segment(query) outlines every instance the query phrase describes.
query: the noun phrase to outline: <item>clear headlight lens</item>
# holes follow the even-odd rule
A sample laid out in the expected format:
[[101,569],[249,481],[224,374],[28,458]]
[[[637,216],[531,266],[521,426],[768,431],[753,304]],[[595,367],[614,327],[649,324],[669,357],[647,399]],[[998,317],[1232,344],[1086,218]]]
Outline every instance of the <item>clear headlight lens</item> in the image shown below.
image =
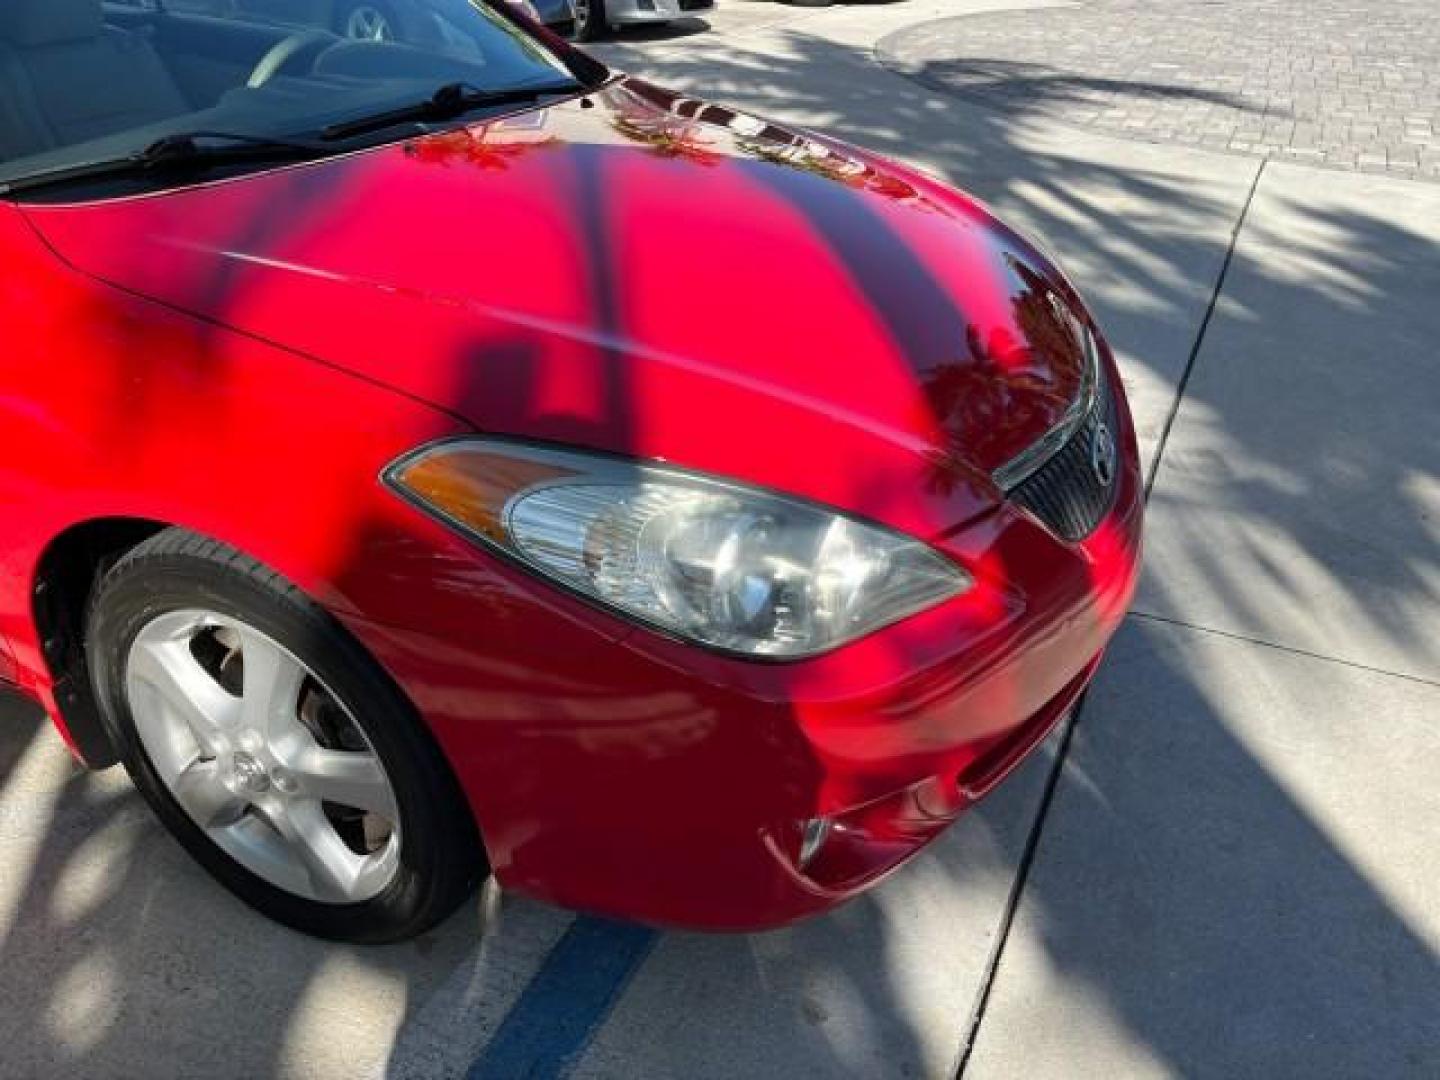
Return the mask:
[[799,657],[826,651],[962,592],[971,582],[962,569],[920,541],[793,499],[660,466],[486,440],[443,443],[402,460],[386,474],[389,482],[423,507],[556,582],[650,625],[707,645],[756,656]]

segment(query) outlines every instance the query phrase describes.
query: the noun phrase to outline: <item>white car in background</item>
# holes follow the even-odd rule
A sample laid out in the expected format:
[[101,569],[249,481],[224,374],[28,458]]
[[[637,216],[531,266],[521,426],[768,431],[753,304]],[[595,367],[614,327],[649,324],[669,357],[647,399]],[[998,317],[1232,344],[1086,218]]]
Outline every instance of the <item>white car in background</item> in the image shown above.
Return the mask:
[[[436,23],[438,16],[433,7],[417,8],[406,0],[312,0],[307,4],[298,4],[293,0],[163,0],[164,8],[190,13],[245,17],[275,22],[313,26],[355,40],[412,41],[433,44],[437,32],[443,37],[445,27]],[[571,0],[508,0],[541,22],[560,30],[567,30],[575,23]],[[459,5],[469,4],[470,0],[452,0]],[[152,6],[157,0],[147,0]]]
[[611,28],[638,25],[664,23],[682,19],[714,7],[716,0],[571,0],[574,10],[574,38],[579,41],[591,41],[600,38]]
[[[417,9],[406,0],[314,0],[298,7],[294,0],[162,0],[165,7],[180,11],[254,18],[323,28],[341,36],[362,40],[431,42],[437,30],[443,35],[445,27],[436,25],[434,8]],[[575,40],[594,41],[613,28],[671,22],[713,8],[716,0],[507,0],[557,31],[573,30]],[[158,0],[127,0],[132,3],[153,4]],[[453,0],[463,6],[473,0]]]

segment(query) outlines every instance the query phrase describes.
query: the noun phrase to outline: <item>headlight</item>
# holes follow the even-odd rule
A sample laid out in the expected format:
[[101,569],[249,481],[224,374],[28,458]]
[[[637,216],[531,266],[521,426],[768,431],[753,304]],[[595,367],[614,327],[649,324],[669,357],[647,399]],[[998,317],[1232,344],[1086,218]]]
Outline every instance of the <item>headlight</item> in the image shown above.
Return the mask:
[[543,576],[633,618],[696,642],[753,656],[802,657],[826,651],[962,592],[971,583],[964,571],[923,542],[796,500],[662,466],[479,439],[438,444],[401,460],[385,474],[387,482],[421,506],[471,536],[511,556]]

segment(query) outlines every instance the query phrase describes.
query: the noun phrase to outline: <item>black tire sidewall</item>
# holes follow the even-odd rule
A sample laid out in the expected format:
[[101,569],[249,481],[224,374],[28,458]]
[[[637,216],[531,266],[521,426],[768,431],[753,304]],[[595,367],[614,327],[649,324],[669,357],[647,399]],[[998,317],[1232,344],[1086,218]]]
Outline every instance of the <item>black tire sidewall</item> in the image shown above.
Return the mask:
[[[471,814],[440,751],[397,686],[329,614],[285,588],[222,562],[176,553],[161,553],[121,563],[102,585],[90,610],[87,636],[92,682],[128,773],[167,828],[197,861],[242,900],[279,922],[315,936],[358,943],[378,943],[412,936],[445,916],[484,874],[484,862]],[[174,610],[207,609],[246,623],[275,640],[302,661],[351,711],[380,758],[394,788],[401,818],[400,866],[392,883],[375,898],[353,905],[324,904],[291,894],[260,878],[219,848],[176,802],[146,754],[131,717],[125,678],[129,649],[139,632],[156,618]]]

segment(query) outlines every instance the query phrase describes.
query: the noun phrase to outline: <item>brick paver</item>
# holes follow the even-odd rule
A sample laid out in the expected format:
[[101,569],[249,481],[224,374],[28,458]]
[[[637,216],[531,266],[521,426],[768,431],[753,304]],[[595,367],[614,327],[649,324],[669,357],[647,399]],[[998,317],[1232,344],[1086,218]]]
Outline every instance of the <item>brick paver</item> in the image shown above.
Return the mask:
[[954,17],[906,28],[879,43],[881,60],[936,87],[1009,112],[1041,115],[1119,135],[1350,169],[1440,180],[1440,0],[1094,0],[1081,6]]

